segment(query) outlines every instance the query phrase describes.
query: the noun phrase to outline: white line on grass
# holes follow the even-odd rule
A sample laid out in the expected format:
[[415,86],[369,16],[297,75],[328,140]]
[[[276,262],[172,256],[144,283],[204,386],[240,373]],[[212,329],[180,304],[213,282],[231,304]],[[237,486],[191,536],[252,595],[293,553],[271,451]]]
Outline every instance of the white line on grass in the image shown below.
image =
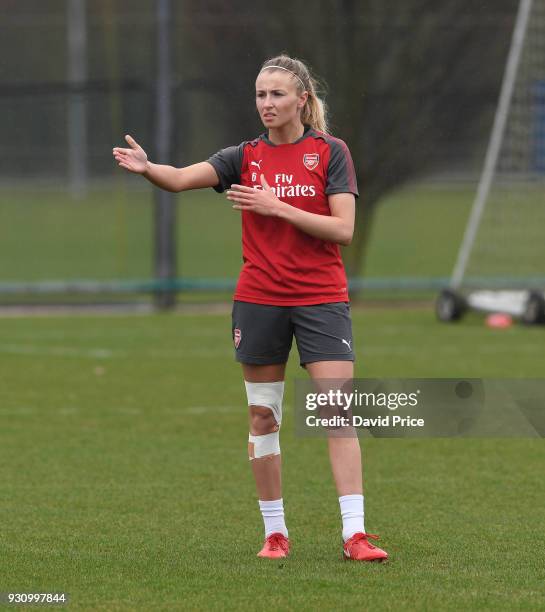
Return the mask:
[[226,406],[191,406],[186,408],[182,407],[178,410],[167,411],[170,412],[177,412],[185,414],[203,414],[213,412],[228,412],[226,413],[238,412],[244,410],[244,405],[234,406],[228,405]]
[[81,357],[97,359],[108,359],[114,356],[126,356],[126,353],[119,351],[115,352],[111,350],[102,348],[86,349],[78,349],[71,347],[41,347],[30,345],[4,344],[0,344],[0,352],[4,353],[26,355],[42,355],[64,357]]
[[[232,413],[242,411],[246,408],[243,402],[239,405],[203,406],[196,406],[172,408],[159,409],[160,414],[177,415],[215,413]],[[38,411],[37,407],[29,406],[22,406],[11,408],[0,408],[0,416],[19,416],[36,414]],[[143,408],[138,407],[111,407],[102,415],[121,414],[130,416],[144,414]],[[82,411],[78,406],[70,406],[66,407],[62,407],[52,411],[47,411],[48,414],[57,414],[65,416],[72,415],[76,415],[81,416]],[[86,415],[92,414],[91,410],[83,410]]]
[[10,408],[0,409],[0,416],[15,416],[35,414],[36,410],[34,407],[28,406],[22,406],[15,408]]
[[423,353],[427,351],[434,354],[439,353],[457,354],[462,355],[466,354],[507,352],[512,353],[521,351],[536,352],[544,352],[543,346],[537,343],[533,344],[516,344],[516,346],[511,346],[490,344],[490,345],[475,344],[471,349],[445,345],[422,346],[418,347],[414,345],[378,346],[368,346],[364,345],[361,351],[362,356],[373,354],[379,355],[400,354],[409,354],[413,355],[418,352]]
[[203,357],[232,356],[233,350],[222,347],[216,348],[194,348],[190,347],[170,350],[160,349],[126,351],[101,348],[82,349],[64,346],[50,347],[42,347],[34,345],[10,344],[0,344],[0,353],[10,354],[38,356],[42,355],[56,357],[67,357],[101,359],[123,358],[130,357],[142,359],[148,358],[157,359],[191,359]]

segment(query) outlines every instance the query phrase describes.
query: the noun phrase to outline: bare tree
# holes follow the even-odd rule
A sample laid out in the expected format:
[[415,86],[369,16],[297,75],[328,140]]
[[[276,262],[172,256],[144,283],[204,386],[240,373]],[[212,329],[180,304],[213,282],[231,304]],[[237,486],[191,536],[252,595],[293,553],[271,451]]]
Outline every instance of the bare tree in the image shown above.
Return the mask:
[[284,51],[303,58],[328,82],[328,102],[332,112],[334,133],[348,142],[354,157],[361,193],[355,238],[345,258],[350,275],[361,275],[377,205],[388,192],[429,171],[441,157],[444,164],[466,146],[468,155],[486,132],[486,124],[491,119],[516,7],[514,0],[498,0],[492,8],[469,0],[325,0],[312,3],[296,0],[280,5],[258,0],[252,2],[211,0],[184,3],[184,19],[192,63],[206,76],[209,92],[227,103],[216,109],[234,143],[242,126],[248,126],[248,132],[258,125],[252,105],[251,87],[241,92],[239,83],[253,80],[264,57]]

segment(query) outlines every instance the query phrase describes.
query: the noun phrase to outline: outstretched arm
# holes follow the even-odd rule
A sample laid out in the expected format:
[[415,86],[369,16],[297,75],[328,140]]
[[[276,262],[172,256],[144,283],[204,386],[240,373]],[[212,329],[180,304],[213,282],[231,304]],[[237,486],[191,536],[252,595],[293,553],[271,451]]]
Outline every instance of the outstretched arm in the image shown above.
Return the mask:
[[317,214],[299,209],[279,200],[262,175],[261,176],[262,190],[240,185],[233,185],[231,190],[227,191],[227,198],[235,203],[232,207],[237,210],[244,210],[267,216],[276,216],[287,221],[305,233],[323,240],[340,244],[346,246],[350,244],[353,236],[355,219],[355,196],[351,193],[343,193],[328,195],[331,216]]
[[217,186],[219,181],[216,171],[210,163],[202,162],[182,168],[177,168],[167,165],[155,164],[149,161],[145,152],[131,136],[127,135],[125,138],[130,148],[115,147],[112,152],[119,166],[133,173],[140,174],[157,186],[171,192],[177,192],[194,189]]

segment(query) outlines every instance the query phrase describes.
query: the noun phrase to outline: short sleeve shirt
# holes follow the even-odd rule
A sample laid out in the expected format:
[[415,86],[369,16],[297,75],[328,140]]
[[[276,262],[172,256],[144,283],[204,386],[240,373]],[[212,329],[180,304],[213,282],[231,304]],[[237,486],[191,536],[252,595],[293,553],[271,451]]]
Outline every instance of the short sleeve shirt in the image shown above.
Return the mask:
[[[243,264],[234,296],[234,300],[281,306],[310,305],[348,300],[347,280],[338,244],[311,236],[282,219],[242,211]],[[208,159],[218,175],[219,183],[214,189],[221,193],[235,183],[261,189],[260,175],[264,174],[266,180],[281,201],[314,214],[331,215],[327,195],[339,193],[349,193],[359,197],[353,162],[347,146],[343,141],[306,126],[302,137],[293,143],[276,145],[264,134],[256,139],[223,149]]]

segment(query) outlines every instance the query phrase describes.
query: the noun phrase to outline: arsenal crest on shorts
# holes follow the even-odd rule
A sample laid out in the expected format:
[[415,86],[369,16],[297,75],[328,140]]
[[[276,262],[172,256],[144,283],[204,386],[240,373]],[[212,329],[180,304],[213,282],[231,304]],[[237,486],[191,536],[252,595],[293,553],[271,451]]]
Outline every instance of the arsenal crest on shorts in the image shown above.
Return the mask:
[[234,344],[236,349],[238,349],[241,339],[241,331],[239,328],[235,328],[234,331]]
[[307,153],[303,155],[303,162],[305,166],[308,170],[312,170],[316,168],[319,162],[319,154],[317,153]]

